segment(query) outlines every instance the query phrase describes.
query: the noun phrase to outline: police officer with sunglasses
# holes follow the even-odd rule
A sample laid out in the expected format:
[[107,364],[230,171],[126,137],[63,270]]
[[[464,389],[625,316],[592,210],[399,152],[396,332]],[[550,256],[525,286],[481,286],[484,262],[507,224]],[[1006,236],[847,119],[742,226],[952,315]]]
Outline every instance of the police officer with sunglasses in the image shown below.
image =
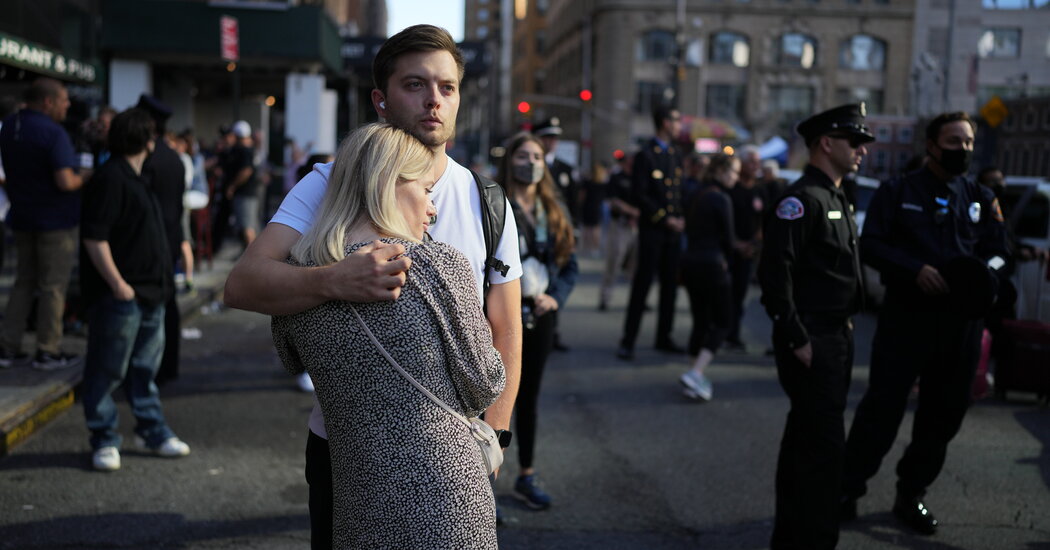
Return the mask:
[[844,521],[857,516],[857,499],[866,493],[866,482],[875,475],[895,439],[914,383],[919,380],[919,394],[910,443],[898,464],[894,514],[915,532],[928,535],[936,531],[938,523],[924,502],[924,494],[943,468],[948,442],[957,434],[970,401],[970,388],[979,357],[983,318],[994,303],[999,269],[1005,262],[1007,246],[1002,213],[993,193],[967,177],[974,144],[975,124],[963,111],[936,116],[926,128],[926,166],[883,184],[876,192],[869,207],[861,241],[862,259],[878,271],[886,287],[885,304],[880,312],[872,349],[869,386],[859,405],[847,441],[841,512]]
[[791,402],[779,454],[776,477],[776,513],[771,549],[832,549],[837,545],[840,482],[845,441],[844,414],[853,358],[853,334],[851,317],[862,306],[861,270],[858,255],[857,230],[853,210],[841,185],[845,174],[856,171],[867,152],[865,144],[875,140],[864,121],[864,104],[851,104],[820,113],[800,123],[797,129],[809,148],[810,160],[801,178],[789,186],[765,222],[765,240],[758,272],[762,290],[762,302],[773,322],[773,341],[779,380]]

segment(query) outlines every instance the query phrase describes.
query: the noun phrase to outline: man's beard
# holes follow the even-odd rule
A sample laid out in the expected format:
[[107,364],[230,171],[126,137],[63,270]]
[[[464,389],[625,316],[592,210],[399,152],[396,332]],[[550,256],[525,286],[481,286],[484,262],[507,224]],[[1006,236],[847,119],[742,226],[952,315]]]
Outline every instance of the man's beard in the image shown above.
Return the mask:
[[413,121],[405,121],[390,113],[387,117],[387,121],[397,127],[406,131],[415,137],[421,142],[428,147],[434,148],[445,144],[453,138],[455,133],[454,122],[452,128],[447,130],[447,136],[443,133],[447,128],[447,122],[442,125],[437,132],[426,132],[422,130]]

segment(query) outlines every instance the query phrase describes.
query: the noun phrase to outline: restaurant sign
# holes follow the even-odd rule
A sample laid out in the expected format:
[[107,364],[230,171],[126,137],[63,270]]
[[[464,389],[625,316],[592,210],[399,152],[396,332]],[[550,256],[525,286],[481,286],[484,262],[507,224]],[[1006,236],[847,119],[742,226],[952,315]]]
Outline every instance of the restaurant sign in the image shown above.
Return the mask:
[[50,75],[63,79],[70,79],[93,84],[97,78],[98,72],[94,64],[70,58],[40,45],[25,40],[0,33],[0,62],[14,66]]

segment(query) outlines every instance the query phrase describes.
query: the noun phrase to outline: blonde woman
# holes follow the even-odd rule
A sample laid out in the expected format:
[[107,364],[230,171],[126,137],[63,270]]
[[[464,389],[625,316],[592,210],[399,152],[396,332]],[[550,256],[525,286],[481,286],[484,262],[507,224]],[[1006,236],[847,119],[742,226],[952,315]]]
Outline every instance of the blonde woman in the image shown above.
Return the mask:
[[310,372],[323,414],[331,451],[334,499],[333,548],[496,548],[494,499],[478,446],[465,427],[415,388],[390,365],[362,331],[350,308],[354,307],[388,353],[414,378],[446,403],[469,418],[486,409],[499,396],[505,381],[503,365],[482,311],[473,272],[465,257],[451,246],[430,240],[426,232],[436,211],[428,195],[435,182],[431,174],[433,152],[408,133],[387,124],[371,124],[354,131],[340,146],[315,223],[292,249],[291,264],[320,267],[337,262],[360,247],[378,240],[403,245],[412,264],[398,301],[363,303],[329,302],[295,315],[275,316],[272,323],[274,341],[283,362],[290,372]]

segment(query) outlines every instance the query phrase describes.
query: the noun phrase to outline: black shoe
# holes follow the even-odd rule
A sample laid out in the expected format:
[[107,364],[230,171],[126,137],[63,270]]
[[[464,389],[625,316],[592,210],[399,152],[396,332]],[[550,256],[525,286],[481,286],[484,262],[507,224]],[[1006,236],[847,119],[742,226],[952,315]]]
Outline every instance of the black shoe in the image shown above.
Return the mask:
[[628,361],[633,360],[634,354],[633,349],[629,347],[624,345],[620,345],[616,352],[616,357],[622,360],[626,360]]
[[685,353],[685,349],[679,346],[670,340],[665,340],[667,341],[657,342],[655,346],[654,346],[656,350],[668,353],[677,354],[681,354]]
[[552,346],[553,350],[561,352],[566,352],[571,349],[563,343],[556,335]]
[[24,353],[11,353],[6,348],[0,347],[0,368],[8,368],[29,362],[29,356]]
[[839,522],[843,523],[855,520],[857,517],[857,500],[849,497],[844,497],[840,500],[839,511]]
[[931,535],[935,533],[938,525],[938,522],[931,512],[922,501],[920,497],[903,497],[898,494],[893,509],[894,515],[912,529],[918,533],[924,535]]

